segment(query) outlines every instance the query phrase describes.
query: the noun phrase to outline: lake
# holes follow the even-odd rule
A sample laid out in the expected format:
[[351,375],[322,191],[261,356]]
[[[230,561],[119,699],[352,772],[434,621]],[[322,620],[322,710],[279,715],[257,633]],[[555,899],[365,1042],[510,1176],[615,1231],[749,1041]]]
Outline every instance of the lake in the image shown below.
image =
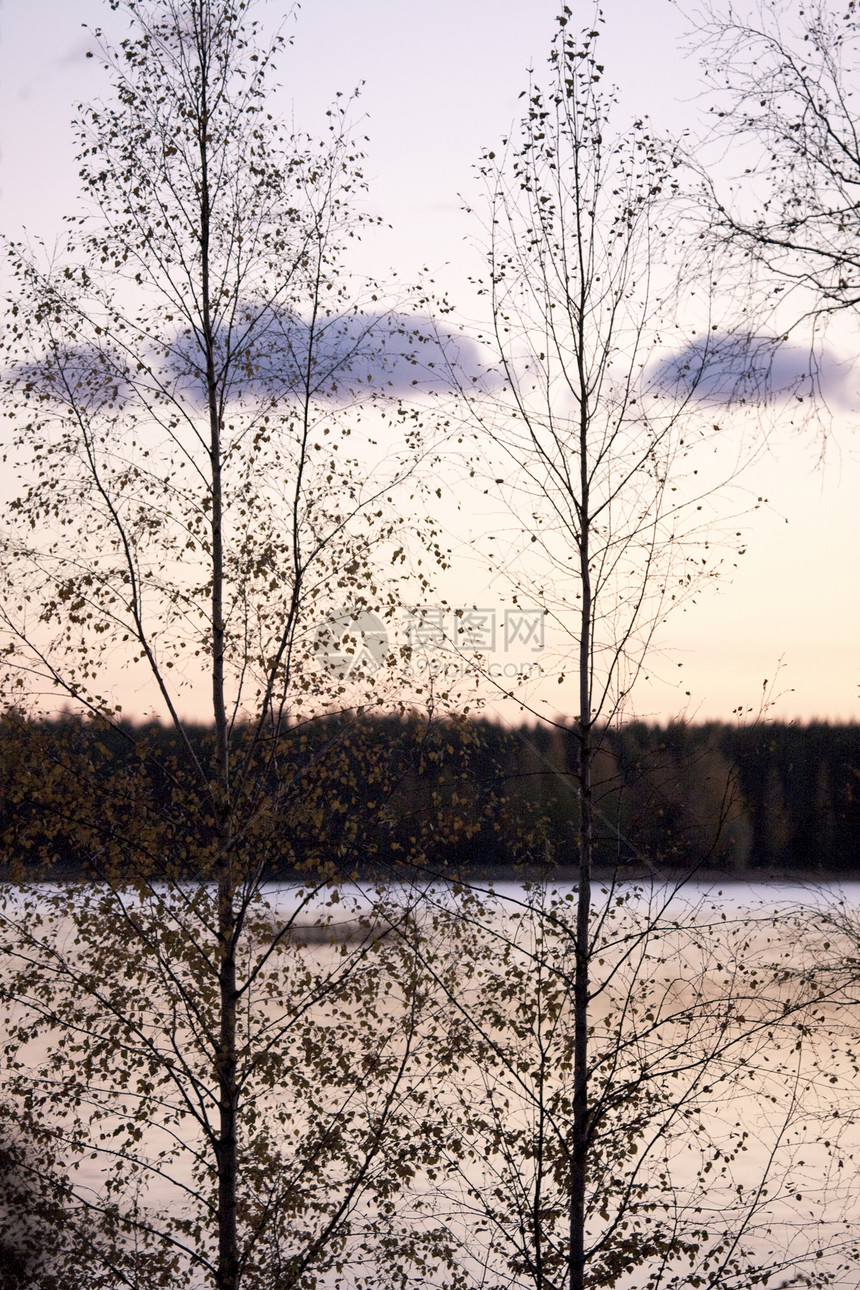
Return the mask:
[[[709,1233],[683,1275],[688,1278],[710,1257],[724,1260],[726,1286],[742,1284],[738,1251],[786,1277],[826,1269],[841,1290],[858,1284],[852,1241],[858,1228],[857,963],[860,941],[860,885],[730,884],[595,886],[592,958],[592,1090],[599,1119],[593,1162],[593,1239],[613,1229],[626,1202],[637,1225]],[[561,1231],[551,1208],[564,1189],[561,1159],[570,1085],[573,888],[563,883],[543,890],[504,882],[493,892],[400,887],[381,909],[371,888],[322,892],[304,902],[289,884],[265,888],[254,935],[257,957],[281,921],[299,916],[266,970],[253,979],[254,945],[249,946],[240,1030],[246,1049],[243,1068],[259,1131],[279,1147],[271,1169],[294,1169],[321,1117],[353,1116],[340,1153],[318,1159],[303,1185],[319,1218],[336,1201],[397,1074],[397,1133],[413,1137],[411,1174],[391,1223],[445,1223],[460,1264],[477,1276],[479,1265],[504,1267],[516,1249],[516,1208],[542,1188],[547,1239]],[[7,1099],[35,1090],[51,1102],[75,1185],[91,1204],[106,1192],[168,1217],[189,1216],[212,1195],[203,1126],[216,1120],[211,1071],[212,998],[195,984],[194,958],[211,928],[212,890],[162,888],[118,902],[106,892],[88,888],[77,923],[66,913],[52,920],[51,903],[63,889],[7,893],[4,908],[7,980],[27,952],[34,984],[49,972],[68,1008],[18,1050],[19,1069],[6,1069]],[[381,1197],[371,1188],[352,1213],[357,1232],[379,1229]],[[27,1016],[39,994],[23,995],[23,973],[7,1026]],[[121,1026],[109,1011],[120,998],[128,1016]],[[642,1284],[641,1273],[621,1274],[618,1286]],[[534,1163],[541,1140],[545,1173]],[[366,1076],[374,1060],[386,1076]],[[422,1158],[422,1133],[434,1148]],[[182,1102],[192,1089],[197,1109]]]

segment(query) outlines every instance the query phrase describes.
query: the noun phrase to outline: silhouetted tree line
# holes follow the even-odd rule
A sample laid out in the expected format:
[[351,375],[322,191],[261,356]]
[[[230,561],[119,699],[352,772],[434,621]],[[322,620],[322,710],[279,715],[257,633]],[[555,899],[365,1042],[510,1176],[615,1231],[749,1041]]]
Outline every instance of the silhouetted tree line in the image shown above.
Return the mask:
[[[852,874],[860,861],[860,726],[819,723],[734,726],[720,724],[652,726],[632,723],[602,732],[594,779],[599,821],[598,857],[602,864],[640,870],[654,863],[680,868],[695,866],[730,872]],[[549,853],[558,857],[577,824],[577,802],[565,772],[575,756],[570,732],[546,727],[515,732],[519,746],[509,792],[539,814]]]
[[[248,820],[242,839],[263,879],[302,875],[334,881],[395,871],[406,866],[451,872],[509,852],[519,830],[510,819],[504,789],[510,771],[495,760],[498,749],[482,729],[467,721],[344,715],[297,724],[266,739],[238,729],[232,760],[243,771],[238,789]],[[203,725],[185,727],[181,736],[166,726],[98,723],[70,717],[55,721],[31,721],[12,711],[0,720],[0,844],[5,872],[13,878],[36,873],[60,877],[133,875],[142,863],[169,881],[209,876],[200,867],[209,863],[195,836],[206,838],[214,827],[205,777],[195,786],[188,765],[211,766],[215,733]]]
[[[272,879],[307,872],[386,874],[416,863],[438,873],[511,870],[523,865],[565,872],[580,825],[575,777],[576,733],[561,726],[507,728],[487,722],[428,722],[409,717],[338,718],[293,727],[279,738],[278,759],[283,786],[268,801],[279,817],[274,831],[268,818],[262,862]],[[860,859],[860,726],[823,724],[734,727],[719,724],[654,726],[634,723],[602,731],[595,756],[596,854],[598,865],[634,875],[654,867],[735,873],[853,873]],[[158,725],[99,726],[76,718],[35,722],[11,713],[0,722],[0,821],[6,872],[39,870],[62,877],[91,871],[97,878],[104,844],[133,817],[139,830],[151,819],[188,819],[187,781],[180,772],[185,751],[171,729]],[[213,733],[202,725],[189,731],[191,750],[205,760]]]

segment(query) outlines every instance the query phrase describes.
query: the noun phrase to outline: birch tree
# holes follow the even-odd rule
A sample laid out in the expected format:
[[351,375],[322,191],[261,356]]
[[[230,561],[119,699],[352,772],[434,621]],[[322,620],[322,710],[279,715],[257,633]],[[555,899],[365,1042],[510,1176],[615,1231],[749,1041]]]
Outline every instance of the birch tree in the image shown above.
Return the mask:
[[565,1171],[568,1214],[567,1280],[570,1290],[586,1285],[588,1176],[595,1141],[589,1055],[593,934],[592,878],[596,830],[593,767],[601,726],[618,714],[643,664],[653,633],[672,601],[684,596],[690,575],[675,478],[688,444],[704,432],[685,423],[683,410],[648,387],[646,364],[653,354],[658,305],[655,279],[667,203],[675,184],[673,156],[640,120],[623,136],[613,131],[613,96],[603,89],[597,29],[575,30],[570,10],[565,6],[552,44],[548,89],[529,83],[523,118],[499,154],[488,152],[481,168],[488,188],[487,290],[496,352],[505,379],[504,401],[487,414],[477,399],[472,404],[500,461],[525,548],[529,574],[515,584],[518,603],[538,603],[567,636],[569,652],[562,669],[576,677],[576,765],[571,777],[579,804],[578,828],[569,859],[576,877],[571,1059],[573,1080]]
[[[698,166],[706,215],[702,235],[725,253],[727,269],[723,289],[742,301],[747,322],[733,355],[729,353],[720,384],[756,401],[790,396],[795,417],[818,419],[823,444],[828,432],[824,417],[830,407],[846,406],[853,397],[849,367],[841,362],[839,352],[856,325],[858,274],[856,211],[860,168],[854,100],[858,71],[858,25],[853,6],[836,7],[824,0],[810,5],[754,4],[741,11],[730,6],[708,5],[690,12],[693,45],[700,55],[706,79],[710,129],[698,142]],[[836,354],[826,342],[829,334],[836,343]]]
[[708,184],[717,231],[756,264],[759,287],[785,320],[808,315],[822,324],[831,315],[856,311],[858,294],[857,193],[860,175],[856,112],[852,101],[858,70],[858,20],[851,5],[838,10],[823,1],[798,8],[790,3],[755,5],[743,14],[731,8],[707,7],[696,15],[696,32],[709,84],[714,92],[711,114],[718,137],[730,136],[743,145],[744,172],[720,183],[712,180]]
[[[776,963],[746,975],[755,923],[727,940],[728,975],[714,985],[711,954],[722,938],[704,925],[695,897],[685,898],[682,848],[667,878],[646,851],[638,851],[639,887],[625,883],[635,845],[601,807],[594,763],[607,755],[603,731],[630,711],[631,693],[652,662],[656,633],[674,607],[690,603],[717,571],[714,472],[701,469],[725,443],[729,455],[722,478],[730,484],[739,462],[728,435],[695,401],[721,326],[709,293],[714,268],[701,279],[685,277],[702,259],[686,245],[679,151],[641,119],[619,128],[616,98],[606,87],[599,49],[601,16],[582,31],[565,5],[552,46],[546,87],[531,79],[520,122],[480,167],[487,188],[485,298],[503,391],[470,397],[470,413],[485,437],[487,460],[512,536],[492,565],[513,590],[515,604],[542,608],[555,641],[542,658],[556,660],[560,680],[573,679],[575,712],[560,723],[574,747],[567,782],[578,808],[568,845],[551,856],[550,877],[507,899],[508,922],[487,917],[491,945],[463,969],[481,990],[471,1009],[482,1073],[464,1093],[458,1130],[474,1144],[469,1162],[449,1155],[468,1210],[485,1233],[487,1266],[537,1290],[632,1284],[648,1286],[754,1284],[793,1262],[787,1248],[760,1263],[741,1238],[763,1212],[741,1185],[717,1229],[699,1220],[713,1164],[742,1149],[744,1129],[707,1142],[709,1107],[735,1094],[778,1024],[758,986],[781,979]],[[664,380],[666,349],[698,355],[681,391]],[[814,996],[801,986],[786,1008],[789,1054],[793,1018],[804,1018]],[[790,1058],[782,1071],[788,1088],[793,1080]],[[674,306],[692,300],[686,321]],[[680,961],[690,989],[671,970]],[[736,1021],[749,999],[749,1024]]]
[[[322,142],[289,131],[270,113],[269,80],[282,38],[265,47],[247,0],[111,0],[128,31],[115,45],[93,36],[113,83],[113,97],[80,110],[79,131],[84,214],[70,221],[66,246],[51,256],[15,243],[7,249],[15,283],[2,362],[9,461],[20,479],[3,527],[4,700],[26,710],[65,702],[86,721],[121,731],[132,744],[128,758],[32,727],[8,784],[15,808],[14,878],[3,900],[7,1094],[23,1121],[54,1128],[43,1179],[66,1176],[61,1200],[87,1239],[90,1285],[300,1286],[353,1260],[358,1281],[380,1245],[400,1252],[387,1277],[406,1278],[412,1260],[392,1234],[392,1193],[415,1145],[391,1135],[426,1021],[406,958],[382,952],[390,919],[409,918],[409,903],[355,908],[355,939],[310,952],[297,925],[330,921],[359,867],[385,855],[388,805],[411,767],[384,765],[362,733],[361,712],[384,684],[360,650],[363,617],[397,604],[397,587],[377,575],[403,540],[403,517],[420,448],[418,422],[404,429],[395,401],[378,399],[399,322],[369,313],[342,266],[343,246],[361,231],[361,160],[342,105],[332,109]],[[120,690],[175,733],[167,750],[155,724],[121,725]],[[288,907],[266,892],[267,875],[287,867],[298,883]],[[429,822],[417,818],[402,859],[420,860]],[[348,609],[349,622],[329,643],[320,626]],[[78,880],[43,886],[59,859]],[[313,726],[318,714],[344,710],[339,729]],[[424,1232],[412,1249],[433,1263],[433,1237]]]

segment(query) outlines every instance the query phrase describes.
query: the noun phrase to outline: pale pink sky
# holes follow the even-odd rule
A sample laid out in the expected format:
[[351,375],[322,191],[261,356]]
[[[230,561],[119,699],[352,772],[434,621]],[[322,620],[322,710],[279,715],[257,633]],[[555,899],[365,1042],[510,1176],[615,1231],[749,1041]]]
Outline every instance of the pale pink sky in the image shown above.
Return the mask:
[[[514,118],[528,63],[541,64],[554,26],[555,0],[437,0],[431,5],[413,0],[307,0],[295,22],[296,55],[284,61],[279,110],[294,111],[297,124],[313,131],[337,89],[347,92],[364,80],[360,109],[367,113],[369,202],[391,225],[365,244],[357,267],[385,277],[391,269],[409,283],[426,265],[456,300],[468,303],[467,273],[476,266],[468,241],[475,231],[461,211],[458,193],[470,194],[471,168],[482,146],[493,146]],[[734,708],[758,705],[764,678],[773,679],[781,658],[774,715],[786,718],[860,720],[860,525],[857,521],[860,474],[849,368],[847,408],[839,412],[825,469],[816,471],[817,450],[810,440],[781,435],[748,484],[771,501],[749,523],[748,551],[732,579],[668,625],[658,671],[681,685],[654,684],[640,688],[635,704],[642,714],[669,718],[689,703],[692,715],[729,719]],[[73,207],[77,176],[69,127],[70,103],[99,94],[104,83],[94,60],[86,60],[87,38],[80,24],[117,23],[98,0],[1,0],[0,22],[0,229],[14,236],[23,224],[52,240],[62,213]],[[678,52],[684,24],[668,0],[615,1],[606,5],[606,75],[620,83],[630,112],[650,111],[660,126],[678,128],[697,123],[697,66]],[[855,353],[857,336],[846,331],[837,339],[844,355]],[[860,374],[855,407],[860,411]]]

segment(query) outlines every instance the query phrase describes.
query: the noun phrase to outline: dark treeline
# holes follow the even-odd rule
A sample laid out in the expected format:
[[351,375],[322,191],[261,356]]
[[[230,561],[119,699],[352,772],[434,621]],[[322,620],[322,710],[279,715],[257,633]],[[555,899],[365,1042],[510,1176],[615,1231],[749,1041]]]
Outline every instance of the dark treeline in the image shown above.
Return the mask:
[[[637,868],[656,862],[680,868],[692,865],[738,874],[853,874],[860,863],[860,726],[774,724],[743,727],[718,724],[653,726],[634,722],[603,733],[594,775],[600,825],[599,859]],[[511,784],[508,792],[540,814],[551,850],[556,854],[577,823],[576,801],[562,772],[574,755],[569,732],[539,728],[517,731],[519,784]]]
[[[265,808],[280,818],[278,853],[267,852],[266,868],[273,878],[318,868],[338,856],[338,872],[388,872],[415,859],[441,872],[510,870],[522,865],[566,871],[577,835],[579,810],[574,777],[575,734],[561,727],[506,728],[487,722],[429,722],[397,717],[337,718],[292,728],[279,739],[279,767],[292,770]],[[661,727],[632,723],[602,732],[595,763],[598,865],[635,875],[655,865],[673,870],[698,869],[734,874],[852,874],[860,868],[860,726],[677,724]],[[164,726],[97,726],[72,718],[38,724],[10,715],[0,723],[0,819],[6,862],[65,875],[97,870],[112,803],[140,800],[139,828],[149,812],[170,816],[184,791],[183,751],[174,732]],[[212,750],[212,732],[201,726],[188,731],[194,755],[204,762]]]

